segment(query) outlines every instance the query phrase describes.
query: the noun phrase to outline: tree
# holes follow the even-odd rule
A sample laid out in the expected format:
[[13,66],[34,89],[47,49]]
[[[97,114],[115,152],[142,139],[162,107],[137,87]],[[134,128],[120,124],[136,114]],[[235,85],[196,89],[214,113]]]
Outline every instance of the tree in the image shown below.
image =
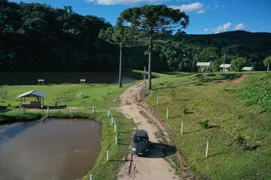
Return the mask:
[[267,66],[267,71],[269,71],[269,67],[271,63],[271,56],[268,57],[263,60],[265,61],[263,61],[265,66]]
[[233,59],[231,62],[232,66],[232,70],[235,71],[241,71],[242,67],[246,65],[247,61],[246,58],[240,57],[239,58]]
[[7,85],[3,85],[5,86],[1,86],[0,89],[1,96],[2,100],[5,100],[7,96],[9,90]]
[[188,16],[183,12],[178,9],[173,9],[168,7],[164,5],[146,5],[142,7],[129,8],[123,11],[118,19],[118,24],[121,25],[132,27],[138,30],[137,36],[141,36],[145,40],[144,44],[148,45],[149,60],[148,61],[148,90],[150,91],[152,88],[151,80],[152,74],[151,66],[152,62],[153,41],[156,35],[167,34],[175,31],[175,32],[187,26],[189,22]]
[[204,48],[200,53],[199,56],[199,60],[203,62],[207,62],[216,60],[219,57],[218,48],[214,47],[206,47],[208,48]]
[[131,28],[124,28],[120,26],[115,26],[117,27],[110,27],[106,29],[102,29],[99,34],[99,37],[104,40],[110,43],[111,44],[115,44],[119,45],[120,52],[119,55],[119,86],[122,87],[122,64],[123,48],[126,47],[130,47],[135,46],[135,42],[132,40],[131,36],[131,32],[132,32]]

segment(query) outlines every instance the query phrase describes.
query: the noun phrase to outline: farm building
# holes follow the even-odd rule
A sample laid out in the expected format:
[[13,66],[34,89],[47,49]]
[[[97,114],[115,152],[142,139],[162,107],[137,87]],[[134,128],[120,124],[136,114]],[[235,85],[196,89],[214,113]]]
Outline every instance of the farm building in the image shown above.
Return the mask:
[[252,71],[253,69],[253,67],[245,67],[241,69],[244,71]]
[[198,73],[199,72],[210,72],[210,70],[211,62],[197,62]]
[[220,71],[223,72],[225,72],[230,71],[231,65],[232,64],[222,64],[218,67],[220,67]]
[[[47,95],[43,93],[35,90],[33,90],[22,94],[17,97],[17,98],[21,98],[21,106],[27,108],[42,108],[44,104],[44,97]],[[25,98],[32,98],[30,102],[30,104],[26,104]]]

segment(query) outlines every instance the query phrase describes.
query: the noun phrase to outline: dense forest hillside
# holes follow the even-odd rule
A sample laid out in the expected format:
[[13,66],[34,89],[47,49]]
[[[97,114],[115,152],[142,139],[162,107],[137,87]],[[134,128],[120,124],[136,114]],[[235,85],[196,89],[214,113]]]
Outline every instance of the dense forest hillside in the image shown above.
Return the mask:
[[0,71],[33,71],[37,70],[42,71],[84,71],[95,70],[98,68],[115,66],[112,62],[115,54],[114,47],[98,38],[99,29],[110,27],[110,23],[106,23],[104,19],[93,16],[83,16],[73,12],[72,8],[68,6],[63,9],[56,9],[47,5],[34,3],[30,4],[21,3],[1,2],[0,7]]
[[[35,3],[17,3],[2,1],[0,3],[0,71],[94,71],[105,69],[118,68],[118,47],[110,44],[98,38],[100,30],[112,26],[105,19],[93,16],[83,16],[74,12],[70,6],[65,7],[62,9],[54,8],[48,5]],[[154,45],[155,50],[154,54],[153,67],[154,71],[196,71],[196,62],[201,61],[212,61],[212,70],[217,71],[219,66],[222,62],[225,54],[226,63],[230,63],[242,59],[243,65],[249,66],[253,66],[255,70],[266,70],[263,63],[264,58],[271,55],[271,33],[252,33],[244,31],[235,31],[216,34],[202,35],[188,35],[184,33],[179,33],[163,38],[163,41],[157,41]],[[127,68],[143,69],[147,62],[146,47],[136,47],[124,49],[123,67]]]

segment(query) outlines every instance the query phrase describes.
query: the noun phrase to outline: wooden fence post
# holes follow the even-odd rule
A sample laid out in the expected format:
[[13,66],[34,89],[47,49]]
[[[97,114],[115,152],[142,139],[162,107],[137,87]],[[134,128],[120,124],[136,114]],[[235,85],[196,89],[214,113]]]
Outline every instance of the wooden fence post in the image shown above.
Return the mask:
[[72,113],[72,107],[70,107],[70,113]]
[[110,117],[111,113],[110,109],[109,111],[108,109],[108,117]]
[[118,144],[118,140],[117,133],[115,137],[116,144]]
[[166,115],[166,119],[170,118],[169,117],[169,110],[167,109]]
[[90,180],[93,180],[93,175],[91,173],[90,178]]
[[92,106],[92,112],[95,113],[95,106]]
[[157,97],[157,102],[156,103],[158,107],[159,105],[159,99]]

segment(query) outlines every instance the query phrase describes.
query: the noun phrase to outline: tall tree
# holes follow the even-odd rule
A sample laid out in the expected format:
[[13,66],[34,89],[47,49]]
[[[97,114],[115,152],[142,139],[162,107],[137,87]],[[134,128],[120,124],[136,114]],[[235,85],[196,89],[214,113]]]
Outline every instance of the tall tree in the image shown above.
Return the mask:
[[232,69],[235,71],[241,71],[242,67],[246,65],[247,61],[246,58],[244,58],[240,57],[240,58],[233,59],[231,62],[232,66]]
[[120,26],[116,26],[114,27],[110,27],[106,29],[102,29],[99,34],[99,37],[104,40],[110,43],[111,44],[115,44],[119,45],[120,52],[119,53],[119,86],[122,87],[122,66],[123,48],[126,47],[131,47],[136,45],[135,41],[131,38],[131,34],[132,30],[131,28],[124,28]]
[[205,62],[213,61],[217,59],[218,59],[219,55],[218,50],[219,52],[218,48],[214,47],[206,47],[208,48],[204,48],[200,53],[199,56],[199,60]]
[[267,71],[269,71],[269,67],[271,63],[271,56],[268,57],[263,60],[265,61],[263,61],[265,66],[267,66]]
[[168,7],[164,5],[146,5],[146,6],[127,9],[122,12],[118,20],[118,24],[121,25],[132,27],[138,30],[138,31],[142,37],[147,37],[147,41],[149,57],[148,64],[148,90],[150,91],[152,88],[151,80],[152,76],[152,72],[151,67],[152,63],[152,59],[153,41],[156,35],[167,33],[175,32],[187,26],[189,22],[188,16],[183,12],[178,9],[173,9]]

